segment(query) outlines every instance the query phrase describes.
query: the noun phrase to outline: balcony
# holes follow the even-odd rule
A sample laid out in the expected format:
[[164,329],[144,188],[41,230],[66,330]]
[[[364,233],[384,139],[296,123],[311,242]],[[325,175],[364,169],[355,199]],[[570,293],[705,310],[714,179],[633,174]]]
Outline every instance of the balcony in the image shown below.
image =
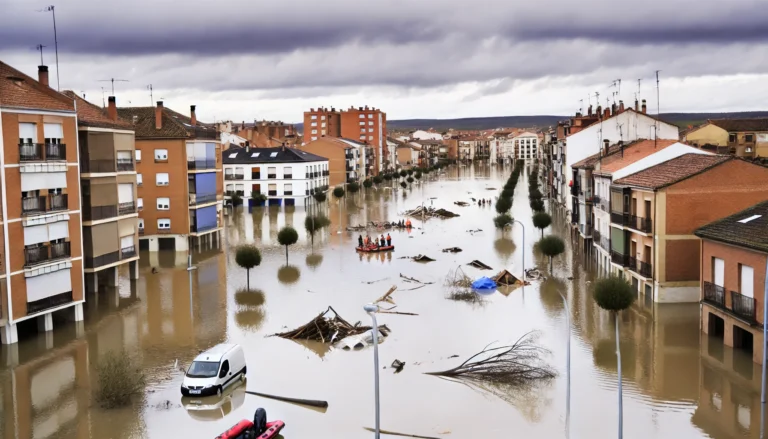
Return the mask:
[[66,161],[66,144],[45,144],[45,161]]
[[48,211],[57,211],[68,210],[68,194],[48,194],[48,204],[49,206]]
[[135,204],[132,200],[131,202],[127,202],[121,203],[118,204],[118,215],[126,215],[136,213],[136,209]]
[[325,176],[329,176],[329,170],[324,170],[323,172],[322,170],[322,175]]
[[35,197],[22,197],[22,214],[29,214],[44,213],[46,210],[46,201],[44,196],[39,196]]
[[187,162],[187,170],[205,170],[216,169],[216,159],[212,157],[212,158],[189,160]]
[[611,223],[612,223],[623,226],[628,226],[629,224],[629,215],[625,215],[624,213],[620,212],[616,212],[612,211],[611,213],[610,211],[611,219]]
[[81,173],[112,173],[116,172],[115,161],[107,159],[91,159],[85,158],[81,156]]
[[119,261],[119,252],[115,251],[98,256],[94,257],[90,256],[84,256],[84,262],[85,268],[96,268],[107,265],[115,263]]
[[197,226],[193,224],[190,227],[190,233],[201,233],[209,231],[217,228],[219,226],[216,224],[212,224],[200,226]]
[[581,192],[579,184],[573,184],[571,187],[571,195],[574,196],[578,196],[580,193]]
[[592,233],[594,243],[595,243],[607,251],[610,252],[610,241],[608,237],[606,236],[602,236],[602,235],[598,230],[594,230]]
[[217,201],[217,194],[197,194],[191,193],[193,194],[189,194],[189,205],[191,206],[209,203]]
[[628,221],[625,225],[632,229],[640,231],[646,233],[652,233],[652,219],[648,218],[639,217],[635,215],[629,215]]
[[722,309],[726,309],[725,300],[725,289],[721,286],[716,285],[709,282],[702,282],[703,296],[703,300],[717,307]]
[[282,178],[287,179],[292,179],[292,174],[284,174],[284,177]]
[[652,265],[646,262],[641,261],[634,257],[630,257],[628,266],[630,270],[635,272],[646,278],[651,278],[653,273],[652,270]]
[[117,215],[118,209],[116,205],[98,206],[88,206],[89,202],[88,204],[84,199],[84,205],[82,210],[83,220],[86,221],[96,221],[104,219],[116,217]]
[[267,174],[267,178],[270,179],[275,179],[277,178],[276,174]]
[[243,180],[244,178],[244,174],[240,173],[235,174],[229,173],[230,174],[225,174],[225,180]]
[[268,196],[277,196],[277,191],[275,190],[269,190],[268,192]]
[[35,143],[25,143],[19,145],[20,162],[35,161],[39,161],[43,160],[43,144]]
[[27,302],[26,306],[28,315],[32,314],[69,303],[73,301],[73,295],[71,291],[63,293],[32,302]]
[[134,171],[135,169],[134,163],[132,159],[128,158],[117,158],[116,161],[116,165],[117,171],[123,172]]
[[28,247],[24,249],[25,259],[25,266],[29,267],[35,265],[58,259],[69,258],[71,254],[70,249],[70,242],[61,242],[45,246],[33,247]]
[[629,256],[613,250],[611,250],[611,261],[614,263],[623,267],[625,267],[629,266]]
[[731,309],[736,315],[746,320],[751,324],[756,323],[756,313],[755,315],[756,301],[754,298],[746,296],[734,291],[731,291]]
[[138,235],[140,236],[144,236],[145,232],[145,229],[143,228],[139,228],[138,231]]
[[120,254],[120,259],[125,259],[133,257],[137,256],[136,255],[136,250],[135,246],[130,246],[122,248],[121,247]]

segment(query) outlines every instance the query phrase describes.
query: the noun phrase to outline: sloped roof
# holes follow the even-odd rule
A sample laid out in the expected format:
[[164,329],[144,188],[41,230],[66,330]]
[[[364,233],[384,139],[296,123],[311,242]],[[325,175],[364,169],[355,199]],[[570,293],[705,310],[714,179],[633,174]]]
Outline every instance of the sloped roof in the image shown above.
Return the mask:
[[709,239],[768,253],[768,201],[764,201],[740,212],[721,219],[697,229],[694,234],[702,238]]
[[754,118],[752,119],[720,119],[710,120],[709,123],[719,127],[729,132],[756,131],[768,131],[768,118]]
[[652,189],[659,189],[677,183],[721,164],[733,158],[729,156],[693,154],[685,154],[615,181],[616,185],[630,186],[634,187]]
[[78,125],[90,127],[116,129],[134,131],[133,126],[127,121],[118,117],[117,121],[110,119],[106,110],[80,97],[70,89],[62,92],[65,95],[71,98],[76,102],[77,110]]
[[48,87],[41,84],[36,80],[0,61],[0,106],[28,109],[75,112],[74,100]]
[[[134,128],[136,139],[147,138],[186,138],[190,137],[184,126],[177,120],[164,111],[162,117],[162,128],[158,130],[155,124],[155,113],[156,107],[126,107],[122,108],[118,108],[118,116],[130,121]],[[134,116],[136,122],[133,124]]]
[[657,152],[679,142],[675,140],[669,139],[647,140],[643,139],[626,145],[622,154],[620,148],[614,153],[605,158],[600,164],[599,168],[596,172],[603,175],[610,174]]
[[327,161],[327,158],[294,148],[281,147],[267,148],[246,148],[238,146],[229,146],[231,147],[222,153],[224,164],[246,164],[269,163],[283,163],[306,162]]

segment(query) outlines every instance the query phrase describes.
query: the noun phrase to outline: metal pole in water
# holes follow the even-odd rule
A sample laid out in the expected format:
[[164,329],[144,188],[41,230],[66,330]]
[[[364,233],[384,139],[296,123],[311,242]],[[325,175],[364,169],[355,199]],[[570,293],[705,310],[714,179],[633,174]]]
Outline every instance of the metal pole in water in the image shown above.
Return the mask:
[[558,292],[563,300],[565,307],[565,314],[568,333],[567,344],[567,385],[566,408],[566,438],[569,438],[570,428],[570,412],[571,390],[571,333],[570,314],[570,310],[566,296],[562,292]]
[[372,322],[372,328],[374,351],[374,368],[375,404],[375,439],[380,439],[380,407],[379,384],[379,371],[378,348],[378,331],[377,322],[375,314],[378,310],[378,306],[374,304],[369,304],[364,306],[364,310],[371,316]]
[[621,359],[619,335],[619,323],[618,312],[614,311],[615,321],[616,348],[617,360],[618,388],[618,438],[623,439],[623,412],[622,379]]
[[766,280],[764,286],[764,296],[763,300],[764,304],[763,329],[763,336],[764,338],[762,344],[763,348],[762,369],[761,398],[761,419],[760,438],[764,438],[765,410],[766,412],[766,389],[767,367],[768,355],[766,341],[768,341],[768,321],[768,301],[765,300],[768,298],[768,264],[766,264]]

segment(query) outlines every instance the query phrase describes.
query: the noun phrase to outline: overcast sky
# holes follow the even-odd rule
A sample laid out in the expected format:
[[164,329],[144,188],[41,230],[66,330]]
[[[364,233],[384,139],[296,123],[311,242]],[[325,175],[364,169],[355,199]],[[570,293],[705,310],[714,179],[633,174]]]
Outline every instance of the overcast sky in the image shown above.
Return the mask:
[[[306,108],[322,106],[378,106],[388,113],[388,119],[465,117],[572,113],[600,93],[601,104],[620,89],[610,84],[621,77],[620,97],[628,104],[635,99],[640,77],[640,94],[656,112],[655,70],[661,70],[661,112],[768,110],[768,0],[541,0],[522,2],[511,0],[292,0],[270,1],[236,0],[203,1],[133,0],[67,0],[56,3],[61,88],[86,94],[87,99],[101,104],[103,87],[109,92],[108,78],[126,79],[115,86],[118,105],[150,106],[149,83],[154,87],[154,98],[185,114],[196,103],[199,117],[205,121],[269,119],[299,122]],[[0,59],[35,77],[39,58],[35,45],[44,44],[45,63],[51,66],[51,84],[56,82],[52,13],[40,11],[48,4],[27,0],[0,0]]]

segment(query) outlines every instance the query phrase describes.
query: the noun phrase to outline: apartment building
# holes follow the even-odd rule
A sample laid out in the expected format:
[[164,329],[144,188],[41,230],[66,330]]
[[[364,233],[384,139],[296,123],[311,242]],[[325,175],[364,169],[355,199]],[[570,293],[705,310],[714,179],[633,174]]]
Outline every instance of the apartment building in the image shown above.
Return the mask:
[[229,197],[236,193],[243,198],[249,198],[249,205],[255,205],[253,194],[261,194],[267,197],[267,205],[287,206],[306,205],[308,199],[315,190],[328,186],[330,181],[329,160],[303,150],[282,147],[271,148],[230,147],[223,153],[223,163],[225,183],[225,192]]
[[0,62],[0,199],[2,206],[0,221],[0,339],[4,345],[18,342],[18,325],[35,318],[39,331],[51,331],[53,327],[52,312],[71,313],[75,321],[83,321],[83,252],[81,234],[80,194],[77,117],[73,100],[49,88],[47,66],[39,66],[39,82],[6,64]]
[[139,212],[138,224],[140,244],[147,246],[149,250],[172,249],[178,252],[187,251],[190,244],[200,247],[203,242],[219,242],[222,224],[223,180],[220,143],[215,126],[198,123],[194,105],[190,107],[190,117],[165,108],[162,101],[158,101],[156,107],[134,107],[118,108],[118,115],[131,123],[135,131],[135,156],[138,192],[137,205]]
[[366,178],[365,170],[367,165],[372,158],[372,153],[367,145],[348,139],[326,137],[312,141],[302,146],[301,150],[319,157],[326,158],[328,162],[326,185],[333,186],[341,185]]
[[404,144],[397,146],[397,165],[401,167],[409,168],[421,166],[426,163],[426,160],[422,160],[422,151],[420,146],[409,143],[408,144]]
[[[557,195],[556,203],[563,206],[567,213],[573,214],[575,208],[572,197],[567,189],[573,186],[571,171],[573,164],[599,152],[605,140],[609,140],[609,145],[622,141],[626,144],[640,139],[665,139],[678,141],[679,135],[679,128],[646,114],[646,107],[644,102],[641,111],[631,108],[625,109],[623,103],[603,110],[598,106],[599,119],[593,123],[595,117],[589,115],[584,119],[579,112],[569,127],[564,127],[565,137],[561,138],[558,132],[558,141],[553,162],[555,170],[554,191]],[[584,123],[590,124],[583,128]]]
[[312,109],[304,114],[304,143],[310,142],[325,137],[332,137],[353,140],[371,147],[373,159],[369,161],[366,170],[371,175],[377,175],[385,169],[393,168],[394,164],[390,162],[390,155],[386,139],[386,113],[376,108],[363,107],[351,107],[346,110],[340,110],[324,108]]
[[764,201],[742,211],[704,226],[694,232],[701,240],[701,256],[700,260],[701,282],[700,296],[701,304],[701,327],[704,332],[722,340],[725,345],[742,349],[752,354],[754,363],[762,364],[763,346],[763,311],[768,270],[768,201]]
[[128,264],[131,279],[138,279],[138,250],[137,175],[135,165],[135,139],[132,125],[128,122],[118,118],[115,97],[110,95],[106,110],[90,103],[69,90],[63,93],[74,100],[77,108],[79,154],[81,174],[80,178],[82,197],[81,213],[83,224],[83,255],[86,291],[97,292],[100,283],[113,287],[117,286],[118,270],[121,265]]
[[511,139],[514,143],[514,158],[520,160],[532,161],[541,157],[540,144],[538,134],[526,131],[516,135]]
[[[276,147],[284,145],[294,146],[301,143],[294,126],[280,121],[255,121],[251,124],[242,123],[241,125],[233,127],[234,134],[230,132],[226,133],[222,132],[222,135],[227,134],[233,134],[239,136],[252,147]],[[226,146],[229,143],[222,138],[222,144]],[[245,146],[244,142],[241,146]]]
[[637,292],[657,302],[695,302],[699,300],[700,273],[700,242],[693,232],[700,227],[768,199],[768,168],[729,156],[694,154],[685,154],[624,177],[616,178],[610,189],[611,229],[610,239],[612,272],[627,277]]

